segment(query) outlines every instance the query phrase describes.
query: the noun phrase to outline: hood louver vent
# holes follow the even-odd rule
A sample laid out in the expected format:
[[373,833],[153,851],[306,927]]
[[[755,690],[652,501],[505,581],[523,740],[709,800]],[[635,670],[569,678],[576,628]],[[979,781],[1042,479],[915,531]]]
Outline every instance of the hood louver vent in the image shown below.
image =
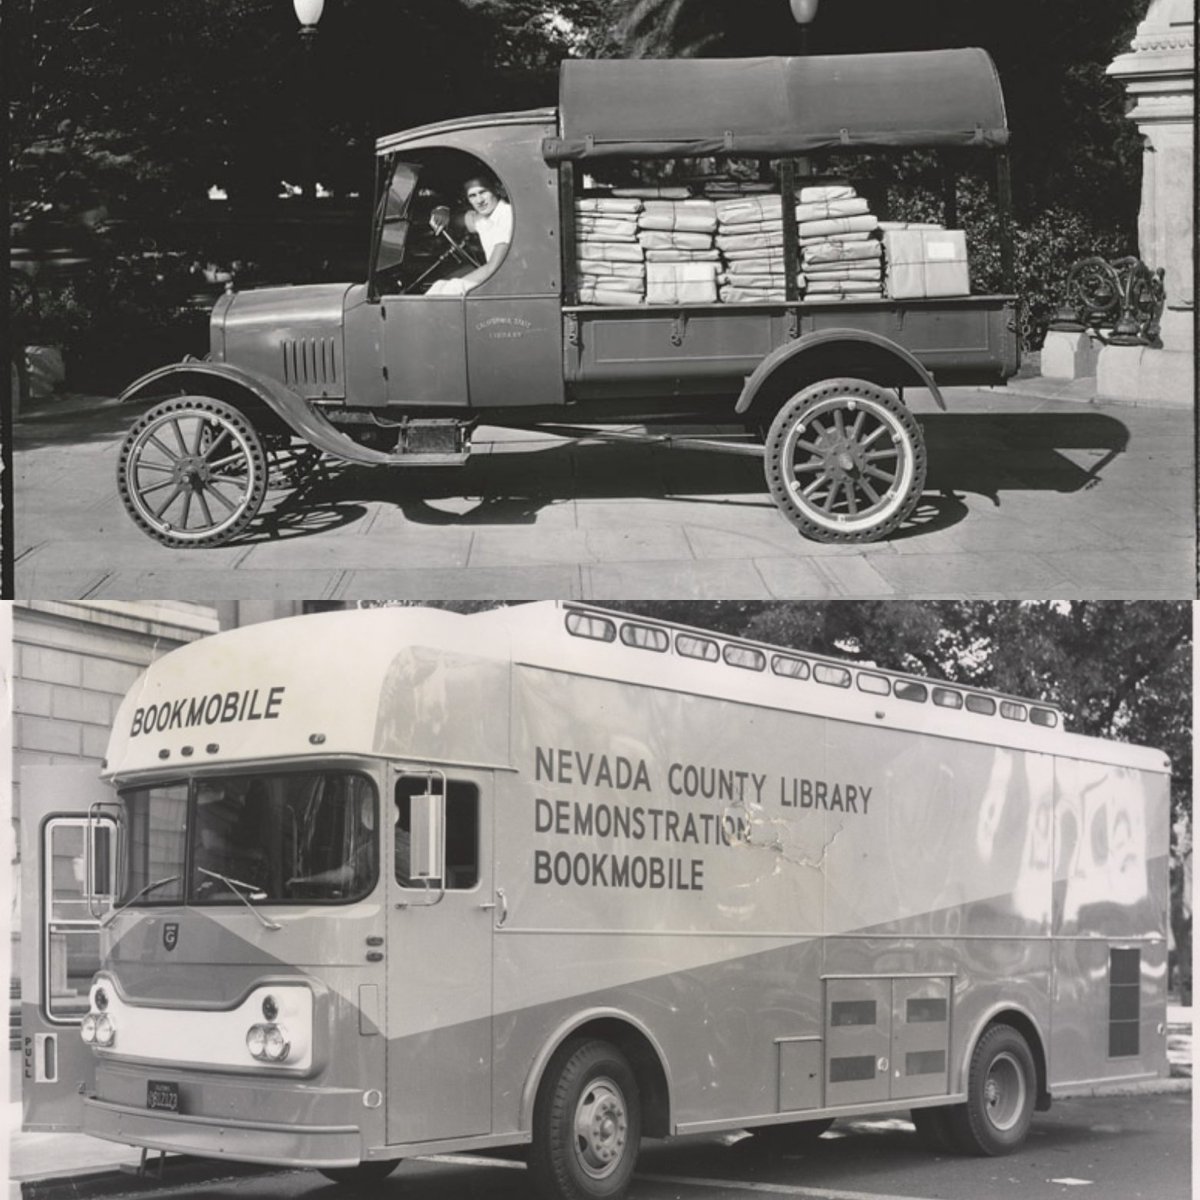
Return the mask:
[[339,378],[339,366],[336,353],[336,339],[332,337],[287,339],[281,342],[283,382],[294,387],[324,387],[336,384]]

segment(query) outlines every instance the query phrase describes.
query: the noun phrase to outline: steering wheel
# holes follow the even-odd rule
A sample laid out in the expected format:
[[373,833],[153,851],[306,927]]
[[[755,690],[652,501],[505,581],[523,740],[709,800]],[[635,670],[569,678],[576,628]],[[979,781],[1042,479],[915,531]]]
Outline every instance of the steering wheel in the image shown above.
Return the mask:
[[484,264],[477,259],[473,252],[467,248],[465,237],[462,242],[456,241],[446,228],[439,231],[449,244],[449,249],[445,254],[453,254],[474,268],[480,267]]

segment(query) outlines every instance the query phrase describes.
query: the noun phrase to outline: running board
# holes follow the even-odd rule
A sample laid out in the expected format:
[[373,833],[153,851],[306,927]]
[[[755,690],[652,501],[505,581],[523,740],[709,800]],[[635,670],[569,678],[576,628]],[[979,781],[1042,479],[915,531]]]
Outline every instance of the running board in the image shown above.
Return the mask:
[[596,440],[661,446],[668,449],[678,449],[739,455],[762,459],[765,447],[759,443],[734,441],[677,434],[660,434],[645,432],[601,430],[590,427],[552,424],[536,424],[519,428],[580,440]]

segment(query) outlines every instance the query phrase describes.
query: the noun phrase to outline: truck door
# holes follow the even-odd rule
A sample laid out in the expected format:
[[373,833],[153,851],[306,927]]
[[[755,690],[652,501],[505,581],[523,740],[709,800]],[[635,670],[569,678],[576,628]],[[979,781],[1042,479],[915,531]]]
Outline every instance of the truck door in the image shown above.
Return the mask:
[[21,773],[21,1027],[23,1120],[26,1130],[77,1130],[81,1128],[81,1085],[92,1086],[95,1057],[79,1037],[79,1026],[88,1009],[89,987],[99,964],[100,919],[111,909],[116,882],[117,829],[112,791],[101,782],[96,767],[25,767]]
[[380,297],[388,403],[392,406],[424,406],[465,410],[468,404],[465,322],[465,308],[462,296],[386,295]]
[[[387,1087],[387,1136],[391,1145],[491,1133],[492,1051],[492,947],[494,922],[503,918],[493,891],[492,844],[492,775],[484,772],[396,767],[392,770],[391,823],[393,833],[388,880]],[[413,835],[424,832],[414,816],[423,795],[439,796],[442,820],[439,878],[421,882],[411,877]]]

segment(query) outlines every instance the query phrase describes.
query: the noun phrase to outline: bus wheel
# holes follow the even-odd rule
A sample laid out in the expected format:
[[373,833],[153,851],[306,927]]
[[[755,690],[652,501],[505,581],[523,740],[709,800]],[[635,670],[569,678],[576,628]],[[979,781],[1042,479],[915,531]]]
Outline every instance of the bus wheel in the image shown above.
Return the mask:
[[261,438],[246,416],[230,404],[206,396],[184,396],[161,403],[144,414],[126,437],[118,458],[118,486],[122,501],[135,523],[155,540],[172,547],[220,546],[242,531],[257,516],[267,489],[267,462]]
[[956,1148],[956,1141],[950,1125],[950,1114],[952,1106],[938,1106],[911,1110],[911,1115],[918,1137],[927,1148],[937,1153],[950,1153]]
[[615,1046],[603,1041],[590,1039],[565,1043],[549,1064],[535,1104],[529,1166],[537,1192],[546,1200],[611,1200],[624,1194],[632,1176],[640,1143],[641,1113],[635,1078],[625,1057]]
[[859,543],[881,539],[896,529],[912,512],[921,496],[926,474],[926,452],[920,427],[907,407],[892,393],[868,381],[849,378],[828,379],[805,388],[782,407],[767,432],[764,463],[767,483],[778,508],[808,538],[824,542]]
[[821,1119],[762,1126],[755,1127],[752,1131],[756,1139],[774,1153],[784,1153],[809,1147],[816,1143],[823,1133],[832,1126],[834,1118]]
[[350,1186],[371,1184],[383,1180],[400,1165],[400,1158],[391,1160],[374,1160],[361,1162],[354,1167],[320,1169],[319,1173],[336,1183]]
[[959,1148],[968,1153],[986,1156],[1006,1155],[1017,1149],[1025,1139],[1031,1122],[1036,1092],[1036,1072],[1032,1054],[1023,1036],[1011,1026],[998,1024],[988,1029],[979,1040],[972,1057],[966,1104],[953,1107],[950,1116],[950,1126]]

